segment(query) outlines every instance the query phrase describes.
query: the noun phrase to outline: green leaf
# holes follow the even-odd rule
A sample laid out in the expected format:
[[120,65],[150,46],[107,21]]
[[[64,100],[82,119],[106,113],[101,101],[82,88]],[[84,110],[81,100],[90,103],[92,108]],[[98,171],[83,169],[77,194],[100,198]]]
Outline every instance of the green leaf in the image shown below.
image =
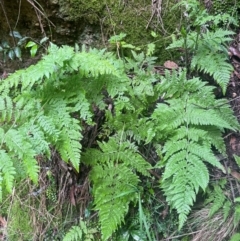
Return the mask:
[[238,197],[234,199],[234,202],[240,202],[240,197]]
[[11,49],[10,51],[9,49],[8,56],[12,61],[15,57],[15,53],[14,50]]
[[124,48],[135,49],[135,46],[131,45],[133,44],[128,44],[124,42],[121,42],[121,46]]
[[110,38],[109,41],[111,44],[114,44],[121,41],[125,38],[127,34],[123,33],[118,34],[120,35],[115,35]]
[[2,45],[3,49],[7,49],[10,48],[10,47],[7,41],[2,41]]
[[21,59],[21,48],[18,46],[14,48],[14,51],[17,58]]
[[155,44],[151,43],[147,45],[147,54],[145,55],[150,56],[154,53],[155,49]]
[[36,54],[38,49],[38,45],[35,45],[31,47],[30,51],[31,57],[34,57]]
[[157,37],[157,36],[156,32],[152,31],[151,32],[151,36],[155,38]]
[[36,42],[30,41],[24,46],[27,48],[32,47],[38,44],[34,43]]
[[19,32],[17,31],[12,31],[12,33],[11,31],[9,35],[16,38],[22,39],[23,38]]
[[240,157],[234,154],[235,155],[233,155],[236,162],[239,167],[240,167]]
[[17,44],[18,46],[22,46],[29,37],[24,37],[20,39]]

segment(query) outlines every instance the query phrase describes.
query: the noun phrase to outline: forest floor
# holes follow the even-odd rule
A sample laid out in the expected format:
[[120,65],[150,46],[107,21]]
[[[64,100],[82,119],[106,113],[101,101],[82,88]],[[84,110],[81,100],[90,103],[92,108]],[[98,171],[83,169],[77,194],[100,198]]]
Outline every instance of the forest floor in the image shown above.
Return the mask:
[[[234,68],[234,70],[231,76],[227,90],[226,96],[230,103],[234,111],[234,113],[240,123],[240,53],[239,49],[240,45],[240,34],[239,32],[236,36],[229,49],[229,52],[230,60]],[[240,156],[240,133],[236,133],[230,132],[225,137],[226,144],[228,157],[228,162],[227,167],[228,167],[233,171],[239,174],[234,176],[239,180],[240,180],[240,173],[237,172],[239,168],[238,167],[235,163],[234,159],[234,155]]]
[[[226,175],[231,188],[231,196],[234,197],[240,196],[240,187],[238,186],[238,182],[240,179],[240,169],[235,160],[234,155],[240,156],[240,132],[238,133],[229,131],[224,135],[226,146],[227,154],[227,158],[220,157],[221,162],[225,166],[226,170],[226,174],[221,173],[220,171],[214,170],[211,177],[215,179],[222,177],[224,175]],[[240,33],[238,33],[234,40],[229,48],[229,54],[230,60],[234,68],[233,72],[230,79],[226,94],[226,96],[233,110],[235,115],[240,123],[240,50],[239,52],[240,44]],[[37,62],[41,58],[40,54],[34,58],[26,57],[30,54],[25,53],[22,61],[18,60],[11,60],[4,62],[0,58],[0,81],[4,81],[5,78],[11,73],[19,69],[25,68]],[[65,192],[69,195],[68,197],[64,196],[63,199],[70,199],[70,203],[74,205],[77,202],[82,201],[83,205],[80,210],[84,210],[83,206],[87,206],[88,201],[92,198],[89,195],[89,185],[87,177],[88,169],[87,171],[84,166],[81,170],[84,170],[85,175],[81,176],[81,181],[83,188],[79,191],[77,185],[69,190]],[[52,163],[53,173],[59,173],[59,169],[65,178],[66,176],[73,181],[79,181],[79,176],[75,173],[69,170],[65,163],[61,161],[59,156],[55,153],[52,153],[52,158],[56,161]],[[96,116],[96,121],[99,121],[99,112]],[[71,187],[67,184],[68,187],[63,182],[65,189]],[[75,199],[76,194],[78,194],[78,198],[76,201]],[[0,218],[0,227],[3,221],[2,222]],[[60,176],[58,180],[63,179]],[[42,165],[46,165],[43,161]],[[63,170],[67,170],[65,174]],[[42,185],[46,185],[43,182]]]

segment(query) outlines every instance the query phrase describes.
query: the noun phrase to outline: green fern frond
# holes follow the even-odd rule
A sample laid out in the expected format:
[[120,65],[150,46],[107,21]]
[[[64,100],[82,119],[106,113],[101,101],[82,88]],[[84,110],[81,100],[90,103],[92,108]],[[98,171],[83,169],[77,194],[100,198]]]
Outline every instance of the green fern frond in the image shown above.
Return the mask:
[[31,144],[27,139],[26,136],[26,132],[25,134],[24,132],[25,136],[17,130],[11,129],[5,134],[4,138],[4,142],[5,142],[8,149],[17,156],[18,156],[18,158],[22,160],[25,167],[27,173],[31,179],[34,183],[37,183],[38,179],[38,177],[39,167],[35,158],[36,154]]
[[94,233],[96,233],[99,231],[95,228],[91,228],[89,229],[86,224],[86,222],[81,220],[79,224],[79,226],[72,226],[68,232],[66,234],[63,239],[63,241],[81,241],[79,240],[87,241],[91,241],[95,240],[94,235]]
[[95,209],[99,211],[99,215],[101,226],[103,240],[107,240],[111,235],[117,228],[120,223],[124,221],[124,217],[128,210],[129,203],[137,199],[136,193],[139,180],[137,176],[133,173],[131,169],[127,168],[124,164],[118,164],[115,166],[110,165],[98,166],[94,167],[91,173],[91,178],[94,183],[93,191],[94,197]]
[[222,137],[222,130],[214,126],[202,126],[200,128],[207,132],[206,138],[203,141],[206,143],[203,145],[207,145],[214,146],[223,156],[226,151],[226,147],[224,141]]
[[6,190],[9,192],[11,192],[13,187],[14,177],[16,173],[15,169],[13,165],[13,161],[9,156],[4,150],[0,150],[0,201],[2,201],[2,193],[3,185],[5,185]]
[[219,84],[222,89],[224,94],[226,92],[226,88],[230,78],[231,72],[232,74],[233,69],[232,65],[226,62],[227,58],[226,54],[222,53],[214,53],[212,49],[207,51],[199,49],[199,53],[195,55],[192,59],[191,66],[193,69],[196,68],[199,70],[209,74],[213,77],[215,81]]
[[238,203],[235,207],[234,212],[234,217],[233,224],[234,222],[234,227],[238,227],[240,220],[240,206]]
[[78,171],[79,171],[80,158],[81,154],[81,147],[80,141],[82,138],[82,136],[80,132],[80,126],[77,133],[77,128],[70,130],[72,129],[63,128],[60,136],[60,140],[57,144],[57,148],[59,151],[63,160],[66,162],[71,162],[74,168]]
[[94,77],[98,77],[102,75],[116,75],[114,76],[120,77],[120,73],[123,71],[120,72],[119,69],[123,70],[123,64],[121,61],[117,61],[114,57],[113,54],[107,53],[109,54],[104,54],[104,52],[99,51],[95,49],[92,50],[92,49],[88,52],[83,51],[74,55],[74,57],[70,63],[70,66],[75,70],[79,70],[82,77],[83,76],[90,77],[90,76]]
[[233,109],[232,109],[227,100],[221,99],[217,99],[215,103],[213,108],[214,108],[220,117],[226,122],[233,127],[234,130],[238,130],[239,128],[239,123],[236,118],[235,118]]
[[45,134],[47,136],[51,137],[52,140],[58,140],[59,138],[60,132],[56,126],[55,125],[55,120],[50,116],[45,116],[42,112],[37,119],[36,117],[36,123],[38,127],[40,127]]
[[167,49],[178,48],[186,48],[185,51],[189,51],[189,50],[193,52],[193,56],[191,60],[191,68],[210,74],[218,84],[219,84],[223,91],[225,93],[233,68],[231,64],[228,61],[227,51],[224,45],[232,39],[230,35],[234,34],[234,32],[219,28],[214,31],[207,31],[204,33],[193,32],[189,33],[178,40],[174,40]]
[[12,99],[8,96],[0,96],[0,120],[3,122],[11,122],[13,120],[14,110]]
[[[116,59],[112,53],[108,53],[104,50],[91,49],[87,51],[83,48],[82,51],[75,52],[73,48],[68,46],[57,47],[56,45],[51,44],[48,50],[48,54],[43,56],[37,64],[16,72],[0,83],[0,115],[2,127],[1,139],[2,147],[11,160],[17,160],[13,164],[14,167],[19,166],[16,171],[23,170],[24,174],[20,176],[25,179],[28,175],[36,184],[38,177],[39,167],[35,157],[40,154],[50,156],[50,145],[58,150],[63,160],[67,162],[71,162],[74,168],[78,171],[81,156],[82,124],[86,122],[91,125],[93,114],[93,107],[102,109],[106,109],[107,105],[104,98],[108,97],[120,99],[129,88],[130,82],[126,75],[124,65],[122,60]],[[145,175],[149,175],[148,170],[149,166],[137,151],[128,143],[118,152],[121,154],[119,158],[115,156],[108,154],[115,161],[125,162],[125,166],[137,177],[136,173]],[[4,166],[2,166],[1,181],[5,186]],[[9,179],[8,190],[11,186],[12,178],[5,176]],[[127,118],[131,118],[129,114]]]
[[[209,179],[209,174],[205,162],[209,163],[225,172],[224,168],[212,150],[212,146],[216,147],[218,151],[224,155],[225,148],[221,135],[225,128],[235,130],[239,129],[239,125],[229,109],[229,105],[225,103],[215,100],[212,87],[210,88],[198,78],[188,80],[184,77],[185,73],[180,73],[178,77],[173,73],[172,79],[168,73],[163,79],[164,83],[167,79],[170,83],[181,82],[182,86],[180,90],[173,93],[172,89],[167,90],[163,84],[163,91],[159,85],[158,92],[164,91],[165,95],[170,98],[172,93],[176,97],[168,100],[163,103],[158,104],[151,117],[155,124],[155,138],[158,137],[161,141],[164,133],[165,143],[162,152],[164,157],[160,164],[165,162],[165,172],[164,170],[161,186],[171,207],[176,209],[179,215],[179,229],[183,225],[199,191],[200,187],[204,191],[208,185]],[[221,114],[226,108],[227,114]]]
[[140,173],[146,176],[149,176],[148,171],[151,167],[149,163],[145,161],[137,151],[137,147],[132,143],[123,139],[120,137],[110,138],[108,142],[98,143],[101,150],[89,149],[84,154],[82,161],[86,164],[92,166],[91,179],[94,182],[93,189],[95,209],[99,211],[99,217],[101,225],[103,240],[107,240],[111,235],[124,220],[124,217],[128,210],[129,203],[137,200],[137,196],[139,179],[137,173]]
[[[188,48],[193,49],[194,49],[195,43],[196,45],[196,43],[195,39],[196,41],[198,34],[196,32],[192,32],[188,34],[187,45]],[[174,41],[165,49],[172,49],[185,47],[185,43],[184,38],[182,38],[175,40],[174,38]]]
[[227,219],[229,216],[231,212],[232,208],[232,203],[228,200],[226,200],[222,208],[223,209],[223,213],[224,221],[227,220]]
[[120,140],[119,144],[114,138],[110,138],[110,140],[106,143],[107,142],[98,143],[102,151],[101,151],[94,149],[90,149],[83,155],[85,156],[84,161],[87,164],[92,166],[98,163],[100,163],[104,164],[109,162],[109,160],[114,161],[121,163],[122,162],[127,166],[133,170],[135,170],[140,173],[146,176],[150,176],[148,170],[152,168],[151,167],[149,163],[138,153],[136,146],[129,142]]
[[82,240],[83,236],[83,233],[81,227],[77,226],[72,226],[71,228],[64,237],[63,240],[64,241],[77,241]]
[[0,93],[8,91],[13,87],[18,87],[21,83],[21,90],[31,89],[35,84],[41,84],[45,78],[49,78],[53,75],[57,75],[61,76],[61,69],[66,63],[70,61],[74,54],[74,49],[68,46],[64,46],[60,48],[55,45],[51,44],[49,50],[49,54],[44,56],[42,60],[39,61],[36,65],[32,65],[25,70],[20,70],[9,76],[6,81],[0,85]]
[[231,237],[230,241],[239,241],[240,239],[240,233],[236,233]]
[[[25,169],[31,180],[36,184],[38,183],[38,177],[39,169],[40,169],[37,162],[35,158],[30,155],[31,153],[31,152],[28,152],[26,156],[23,157],[23,163],[25,167]],[[32,151],[32,155],[34,152]]]
[[33,147],[34,150],[36,150],[36,153],[41,154],[46,154],[48,158],[49,156],[50,158],[50,149],[49,147],[50,143],[45,133],[41,130],[40,126],[30,122],[20,128],[22,133],[23,132],[24,132],[28,134],[30,143]]
[[[230,36],[234,34],[234,32],[229,30],[225,30],[221,28],[218,28],[214,31],[207,31],[207,32],[202,34],[202,36],[201,36],[203,41],[201,42],[200,43],[200,44],[204,44],[213,50],[217,48],[218,49],[218,50],[222,50],[221,44],[223,44],[227,42],[232,41],[232,39]],[[216,48],[212,48],[214,47],[216,47]]]

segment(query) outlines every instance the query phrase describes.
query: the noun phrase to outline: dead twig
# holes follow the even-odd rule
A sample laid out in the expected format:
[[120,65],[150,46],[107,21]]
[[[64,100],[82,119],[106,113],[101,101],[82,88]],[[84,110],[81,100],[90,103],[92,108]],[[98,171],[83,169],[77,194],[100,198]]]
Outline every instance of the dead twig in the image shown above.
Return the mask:
[[149,26],[152,21],[153,17],[156,15],[158,25],[159,24],[161,24],[162,30],[163,30],[165,34],[166,32],[166,31],[163,24],[162,17],[161,18],[162,14],[162,0],[152,0],[152,14],[150,18],[146,27],[147,30]]

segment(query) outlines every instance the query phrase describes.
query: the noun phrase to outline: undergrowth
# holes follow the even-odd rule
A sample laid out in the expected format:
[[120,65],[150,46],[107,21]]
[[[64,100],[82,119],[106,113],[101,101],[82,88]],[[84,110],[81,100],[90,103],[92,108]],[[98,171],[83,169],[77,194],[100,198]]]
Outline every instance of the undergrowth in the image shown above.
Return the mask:
[[[0,83],[0,109],[1,113],[0,132],[1,143],[0,156],[0,188],[1,200],[6,198],[7,192],[11,193],[14,186],[22,180],[29,178],[33,183],[34,187],[38,187],[41,166],[40,157],[50,160],[53,148],[60,154],[60,158],[75,172],[81,174],[80,164],[90,167],[89,179],[91,183],[94,206],[92,210],[97,211],[102,240],[109,240],[123,224],[132,207],[138,208],[139,216],[138,228],[146,233],[145,240],[156,240],[156,234],[150,232],[152,219],[145,214],[143,208],[145,189],[144,180],[154,179],[157,184],[151,192],[154,197],[156,190],[162,191],[171,210],[176,210],[179,220],[179,230],[183,227],[199,192],[205,192],[209,184],[209,167],[216,167],[225,173],[226,171],[216,154],[226,155],[225,145],[222,135],[227,130],[239,131],[239,125],[226,99],[216,99],[213,86],[198,77],[187,77],[188,68],[180,68],[175,71],[166,71],[163,77],[154,73],[153,68],[156,58],[145,54],[132,51],[132,58],[116,58],[114,54],[103,50],[91,49],[87,50],[83,47],[80,51],[68,46],[58,47],[52,43],[46,55],[37,64],[16,72]],[[226,61],[226,55],[220,46],[231,38],[227,36],[233,32],[219,29],[213,32],[199,32],[188,34],[189,41],[182,39],[174,42],[170,47],[179,47],[183,45],[187,48],[195,49],[190,66],[211,74],[225,93],[229,76],[232,69]],[[93,240],[96,230],[88,229],[84,221],[79,221],[78,225],[74,225],[65,236],[64,240]],[[94,119],[99,111],[105,114],[93,143],[89,146],[83,146],[84,133],[98,123],[94,123]],[[152,162],[142,151],[143,146],[149,146],[157,157]],[[207,43],[214,44],[216,51],[210,53]],[[201,59],[201,54],[205,59],[205,63]],[[217,71],[221,67],[222,73]]]

